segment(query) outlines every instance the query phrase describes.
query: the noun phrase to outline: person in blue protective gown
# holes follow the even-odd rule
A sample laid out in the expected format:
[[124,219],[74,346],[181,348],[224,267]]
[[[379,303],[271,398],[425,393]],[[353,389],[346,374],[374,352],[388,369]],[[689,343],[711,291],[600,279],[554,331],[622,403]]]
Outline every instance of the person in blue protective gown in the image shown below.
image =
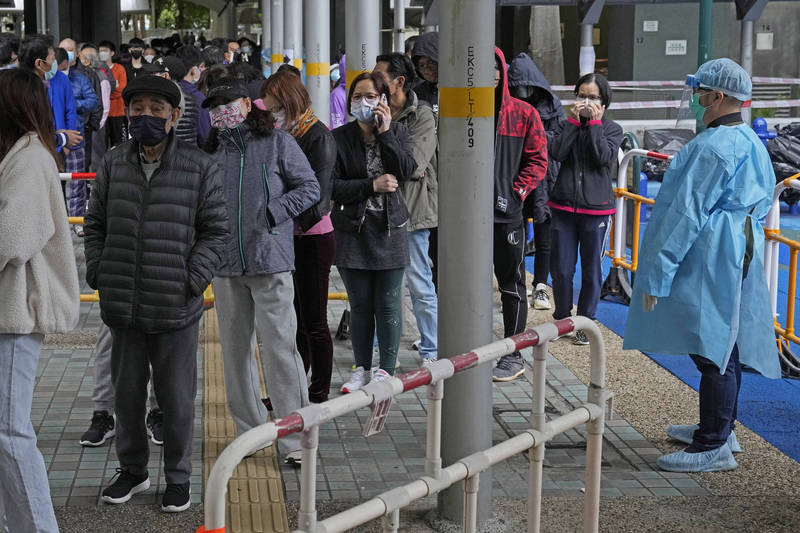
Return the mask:
[[688,444],[686,449],[658,458],[658,466],[667,471],[690,472],[730,470],[739,466],[731,453],[742,451],[733,431],[741,376],[740,362],[772,379],[781,375],[774,334],[772,313],[763,264],[764,235],[759,221],[770,209],[775,177],[763,143],[741,117],[740,108],[751,96],[752,84],[746,71],[729,59],[715,59],[704,64],[686,81],[693,87],[690,109],[708,127],[677,154],[666,173],[643,239],[625,335],[624,348],[669,354],[690,354],[701,374],[699,393],[699,425],[673,425],[666,430],[669,437]]

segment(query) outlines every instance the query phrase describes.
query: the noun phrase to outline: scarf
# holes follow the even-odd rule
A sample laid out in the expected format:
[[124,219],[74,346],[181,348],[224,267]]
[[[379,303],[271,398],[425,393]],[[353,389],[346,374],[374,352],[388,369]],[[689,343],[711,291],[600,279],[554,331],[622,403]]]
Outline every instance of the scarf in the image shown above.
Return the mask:
[[296,124],[291,129],[289,133],[296,139],[301,137],[319,120],[310,107],[298,120]]

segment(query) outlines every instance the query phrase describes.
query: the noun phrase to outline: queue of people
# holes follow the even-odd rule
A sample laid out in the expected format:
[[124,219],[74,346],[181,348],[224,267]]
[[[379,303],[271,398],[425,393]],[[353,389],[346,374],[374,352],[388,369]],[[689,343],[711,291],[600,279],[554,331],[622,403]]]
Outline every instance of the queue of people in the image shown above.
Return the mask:
[[[8,515],[41,531],[56,531],[42,457],[36,450],[29,414],[35,368],[44,334],[72,329],[77,321],[78,284],[65,215],[69,215],[86,217],[76,236],[84,238],[87,285],[99,291],[103,323],[95,347],[94,414],[80,445],[100,446],[114,436],[120,468],[101,497],[109,504],[121,504],[148,487],[149,440],[164,447],[165,490],[162,511],[181,512],[190,505],[191,446],[197,378],[196,354],[204,288],[213,283],[220,330],[228,406],[239,433],[308,404],[329,399],[334,351],[326,316],[330,269],[335,264],[350,298],[354,371],[340,389],[347,394],[394,375],[402,330],[401,295],[405,277],[420,335],[417,347],[423,365],[437,359],[436,229],[438,225],[438,33],[421,35],[411,50],[377,57],[375,69],[332,87],[331,99],[343,97],[328,117],[317,117],[298,70],[288,66],[266,79],[244,59],[254,51],[250,40],[229,41],[202,51],[189,43],[162,52],[135,38],[124,49],[130,60],[120,64],[114,42],[81,43],[65,38],[57,48],[47,36],[29,36],[19,44],[0,35],[0,115],[15,118],[0,125],[0,231],[10,237],[1,247],[0,284],[15,303],[0,312],[0,365],[6,365],[0,417],[0,497]],[[623,129],[605,115],[613,94],[603,75],[589,74],[578,79],[567,115],[531,58],[521,53],[511,63],[495,48],[494,271],[500,291],[505,337],[525,330],[528,310],[524,257],[526,216],[533,217],[536,252],[532,307],[551,309],[548,282],[552,277],[554,319],[573,314],[573,279],[579,252],[582,275],[577,313],[594,319],[602,283],[601,260],[614,209],[612,182]],[[742,336],[719,340],[710,354],[702,344],[687,345],[703,375],[700,429],[671,428],[702,461],[681,456],[663,461],[664,469],[736,467],[730,453],[705,453],[731,444],[738,389],[738,348],[753,350]],[[671,310],[670,279],[658,277],[677,265],[644,262],[635,288],[649,308]],[[745,91],[731,95],[728,78],[701,86],[702,95],[722,95],[704,106],[710,127],[736,125],[735,106]],[[492,372],[494,381],[509,382],[524,374],[525,361],[518,351],[501,358]],[[736,198],[734,186],[727,201],[749,222],[764,209],[762,196]],[[61,191],[57,170],[98,172],[90,191],[83,181]],[[279,440],[279,452],[287,464],[302,461],[298,437]],[[727,403],[722,415],[707,406],[721,394]],[[259,363],[271,398],[260,397]],[[665,243],[653,257],[676,257]],[[575,332],[574,344],[589,344],[582,331]],[[650,346],[656,335],[629,343]]]

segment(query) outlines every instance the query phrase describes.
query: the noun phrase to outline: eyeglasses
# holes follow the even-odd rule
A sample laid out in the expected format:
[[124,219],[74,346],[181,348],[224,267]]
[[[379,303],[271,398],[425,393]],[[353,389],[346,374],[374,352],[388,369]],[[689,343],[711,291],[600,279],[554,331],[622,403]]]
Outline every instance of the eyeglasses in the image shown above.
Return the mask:
[[380,96],[380,95],[373,93],[371,94],[357,94],[353,95],[352,100],[354,102],[360,102],[364,100],[377,100]]
[[598,95],[590,95],[580,94],[580,92],[577,96],[578,99],[588,99],[591,101],[599,101],[603,98],[602,97]]

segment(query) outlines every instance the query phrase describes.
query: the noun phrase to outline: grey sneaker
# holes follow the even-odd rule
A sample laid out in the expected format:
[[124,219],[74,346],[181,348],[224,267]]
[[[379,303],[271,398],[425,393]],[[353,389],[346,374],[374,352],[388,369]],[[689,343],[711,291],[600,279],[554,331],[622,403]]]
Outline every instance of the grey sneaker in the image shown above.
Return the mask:
[[586,335],[584,331],[579,329],[575,331],[575,335],[572,341],[574,345],[581,345],[581,346],[590,344]]
[[551,307],[547,291],[547,287],[545,284],[539,283],[536,287],[532,298],[531,305],[534,309],[539,310],[549,310]]
[[524,373],[524,362],[521,355],[506,355],[501,358],[493,370],[493,381],[498,382],[506,382],[513,381]]

